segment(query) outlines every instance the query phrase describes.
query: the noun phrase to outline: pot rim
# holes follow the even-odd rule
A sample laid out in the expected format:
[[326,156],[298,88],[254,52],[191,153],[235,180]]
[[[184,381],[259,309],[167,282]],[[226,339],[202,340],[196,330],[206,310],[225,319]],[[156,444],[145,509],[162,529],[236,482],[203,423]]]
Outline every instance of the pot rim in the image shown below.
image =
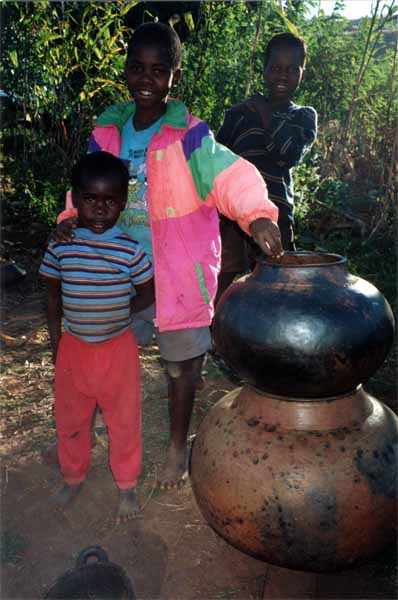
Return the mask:
[[347,263],[346,257],[325,251],[284,251],[284,254],[280,258],[263,255],[257,258],[257,262],[260,264],[277,268],[303,268],[314,267],[318,268],[335,266],[336,265],[343,265]]

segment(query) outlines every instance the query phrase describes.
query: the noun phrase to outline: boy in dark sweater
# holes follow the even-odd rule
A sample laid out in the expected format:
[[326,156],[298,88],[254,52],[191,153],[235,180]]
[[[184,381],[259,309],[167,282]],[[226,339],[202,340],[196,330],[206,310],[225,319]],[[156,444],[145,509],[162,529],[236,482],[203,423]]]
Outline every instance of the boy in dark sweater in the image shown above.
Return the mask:
[[[217,134],[218,141],[255,165],[263,177],[267,185],[269,197],[279,210],[278,224],[280,229],[283,248],[287,250],[294,250],[293,216],[294,206],[294,198],[291,168],[298,165],[315,140],[317,132],[317,114],[313,107],[302,107],[293,103],[292,98],[304,76],[306,57],[306,45],[301,38],[290,33],[283,33],[273,36],[267,46],[264,58],[264,80],[267,91],[266,95],[257,93],[246,101],[227,110],[223,123]],[[247,270],[250,266],[250,242],[248,237],[231,221],[221,215],[222,264],[218,282],[217,300],[237,275]]]

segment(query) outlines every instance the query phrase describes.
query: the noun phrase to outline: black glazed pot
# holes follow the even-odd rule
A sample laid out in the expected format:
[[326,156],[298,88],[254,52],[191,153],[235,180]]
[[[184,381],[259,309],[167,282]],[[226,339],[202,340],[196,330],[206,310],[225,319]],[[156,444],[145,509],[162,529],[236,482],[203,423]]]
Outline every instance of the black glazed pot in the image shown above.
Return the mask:
[[372,284],[348,272],[345,258],[336,254],[304,252],[287,252],[279,259],[263,258],[258,261],[253,273],[240,279],[229,287],[220,299],[213,322],[213,334],[216,350],[244,381],[265,392],[295,398],[318,398],[338,395],[353,390],[366,381],[382,364],[392,344],[394,332],[394,321],[391,309],[384,297]]
[[[98,600],[135,600],[136,596],[131,582],[121,567],[109,561],[107,553],[99,546],[93,546],[82,550],[77,559],[75,568],[62,575],[51,587],[45,595],[45,599],[52,600],[83,600],[87,599]],[[91,562],[92,557],[97,560]]]

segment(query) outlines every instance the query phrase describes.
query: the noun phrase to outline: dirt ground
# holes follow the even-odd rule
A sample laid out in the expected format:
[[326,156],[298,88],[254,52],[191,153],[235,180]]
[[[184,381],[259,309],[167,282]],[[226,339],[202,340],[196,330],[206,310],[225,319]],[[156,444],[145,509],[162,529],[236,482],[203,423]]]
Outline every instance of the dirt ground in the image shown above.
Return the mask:
[[[138,598],[172,600],[215,599],[258,600],[265,598],[395,598],[397,574],[395,553],[390,549],[373,563],[355,570],[328,576],[306,577],[262,563],[229,546],[210,529],[197,508],[189,483],[181,491],[159,492],[153,488],[156,473],[163,461],[168,438],[166,383],[160,365],[156,346],[142,350],[144,462],[139,491],[143,511],[141,519],[116,527],[112,520],[117,505],[117,495],[108,466],[106,431],[100,418],[95,422],[100,441],[93,451],[91,471],[84,489],[73,508],[61,513],[52,508],[50,498],[61,482],[57,470],[42,463],[39,450],[55,438],[53,414],[53,371],[45,322],[43,292],[32,272],[23,281],[7,289],[2,298],[2,337],[3,355],[1,406],[2,444],[1,452],[2,520],[2,558],[1,599],[39,599],[60,575],[73,568],[79,551],[89,546],[98,545],[106,550],[110,561],[122,567],[133,583]],[[206,366],[205,388],[198,394],[192,424],[192,436],[203,417],[213,404],[237,385],[210,359]]]

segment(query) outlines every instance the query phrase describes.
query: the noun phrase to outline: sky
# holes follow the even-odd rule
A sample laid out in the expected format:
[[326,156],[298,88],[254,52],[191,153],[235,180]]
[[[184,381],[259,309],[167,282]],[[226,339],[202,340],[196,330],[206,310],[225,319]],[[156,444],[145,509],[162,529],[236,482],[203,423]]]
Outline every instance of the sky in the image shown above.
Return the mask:
[[[372,0],[345,0],[345,8],[339,11],[342,14],[349,19],[355,19],[366,16],[370,16],[371,12]],[[324,11],[326,15],[332,13],[335,4],[335,0],[321,0],[321,7]],[[311,13],[316,15],[318,12],[317,6]]]

